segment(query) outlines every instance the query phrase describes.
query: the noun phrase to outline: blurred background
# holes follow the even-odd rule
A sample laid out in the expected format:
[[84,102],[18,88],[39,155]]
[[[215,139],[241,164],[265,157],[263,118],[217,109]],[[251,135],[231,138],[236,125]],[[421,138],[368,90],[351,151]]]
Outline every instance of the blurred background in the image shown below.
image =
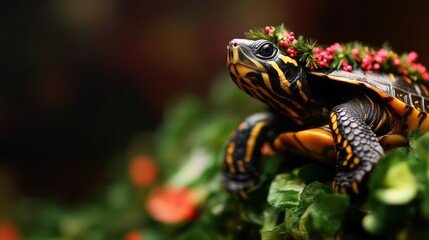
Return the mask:
[[104,172],[114,157],[121,153],[131,140],[143,132],[151,132],[163,121],[164,111],[177,97],[186,93],[205,98],[213,81],[221,76],[229,78],[225,66],[225,47],[230,39],[243,36],[244,32],[251,28],[283,23],[296,34],[317,39],[320,44],[330,44],[336,41],[358,40],[368,44],[379,45],[387,41],[397,52],[418,51],[422,63],[429,67],[429,2],[424,0],[410,1],[347,1],[333,0],[311,1],[307,0],[293,1],[278,0],[266,1],[249,0],[185,1],[74,0],[46,1],[10,1],[2,6],[1,56],[2,74],[0,87],[0,210],[7,209],[10,204],[24,196],[35,198],[53,198],[73,204],[77,204],[95,189],[101,189],[110,181]]

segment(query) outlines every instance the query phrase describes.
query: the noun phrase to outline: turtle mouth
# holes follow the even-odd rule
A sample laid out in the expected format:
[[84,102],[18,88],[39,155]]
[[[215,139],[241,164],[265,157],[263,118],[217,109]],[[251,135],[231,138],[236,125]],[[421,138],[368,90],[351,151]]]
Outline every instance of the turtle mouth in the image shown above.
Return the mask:
[[[260,74],[267,71],[262,71],[253,64],[249,64],[244,61],[242,61],[237,57],[235,57],[239,54],[234,53],[230,53],[234,51],[229,50],[228,48],[227,61],[227,67],[230,71],[231,72],[235,71],[237,73],[242,73],[241,77],[245,77],[248,72],[253,72],[259,74]],[[246,69],[246,71],[242,70]]]
[[250,73],[261,75],[263,72],[259,70],[245,64],[241,63],[229,63],[228,66],[229,71],[235,75],[237,77],[241,77],[241,78],[245,77],[248,78]]
[[258,75],[260,77],[263,72],[259,70],[253,68],[241,63],[231,63],[227,65],[232,79],[241,89],[257,89],[260,81],[260,79],[258,79]]

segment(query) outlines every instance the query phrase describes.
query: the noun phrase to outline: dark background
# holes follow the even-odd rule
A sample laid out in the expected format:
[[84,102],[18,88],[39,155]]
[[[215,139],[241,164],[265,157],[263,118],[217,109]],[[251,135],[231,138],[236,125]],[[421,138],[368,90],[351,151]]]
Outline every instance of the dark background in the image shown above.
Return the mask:
[[413,50],[419,53],[421,63],[429,66],[429,2],[425,0],[413,1],[347,1],[333,0],[311,1],[307,0],[293,1],[220,0],[212,1],[137,1],[102,0],[56,0],[7,3],[2,8],[0,58],[3,72],[0,82],[0,199],[8,202],[22,195],[38,197],[53,196],[73,201],[83,197],[93,186],[102,185],[106,181],[103,171],[113,157],[121,152],[131,139],[142,132],[154,130],[162,119],[164,109],[180,94],[191,93],[204,97],[214,76],[220,73],[227,74],[225,66],[225,46],[231,38],[240,37],[250,28],[283,23],[297,34],[316,39],[323,44],[330,44],[336,41],[346,41],[357,40],[378,46],[386,41],[399,53]]

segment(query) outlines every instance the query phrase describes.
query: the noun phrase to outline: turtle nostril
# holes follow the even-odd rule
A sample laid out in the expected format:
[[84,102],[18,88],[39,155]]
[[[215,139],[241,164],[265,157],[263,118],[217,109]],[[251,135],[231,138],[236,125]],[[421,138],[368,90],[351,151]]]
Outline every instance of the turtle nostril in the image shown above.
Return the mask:
[[229,46],[233,48],[237,48],[239,45],[237,41],[236,40],[232,40],[231,42],[230,40]]

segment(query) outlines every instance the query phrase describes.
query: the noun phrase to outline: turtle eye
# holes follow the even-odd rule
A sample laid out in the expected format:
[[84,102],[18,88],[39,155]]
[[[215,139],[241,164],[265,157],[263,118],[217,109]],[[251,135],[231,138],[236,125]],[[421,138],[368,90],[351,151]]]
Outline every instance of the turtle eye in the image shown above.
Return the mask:
[[259,55],[264,58],[270,58],[274,56],[277,51],[277,48],[271,43],[265,43],[259,48],[257,52],[258,54]]

